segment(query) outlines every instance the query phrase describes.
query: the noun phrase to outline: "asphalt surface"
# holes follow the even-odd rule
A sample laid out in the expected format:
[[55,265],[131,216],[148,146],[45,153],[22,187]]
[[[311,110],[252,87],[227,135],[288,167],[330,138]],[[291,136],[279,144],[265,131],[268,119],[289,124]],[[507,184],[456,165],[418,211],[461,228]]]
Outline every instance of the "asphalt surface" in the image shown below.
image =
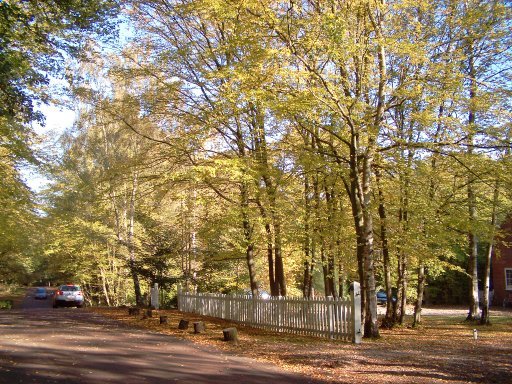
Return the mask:
[[217,350],[196,345],[170,336],[128,327],[99,315],[75,308],[52,308],[51,299],[37,301],[33,296],[34,290],[30,289],[20,308],[0,311],[0,384],[26,383],[50,384],[97,383],[223,383],[276,383],[283,384],[322,383],[311,379],[284,372],[278,367],[247,358],[233,356]]

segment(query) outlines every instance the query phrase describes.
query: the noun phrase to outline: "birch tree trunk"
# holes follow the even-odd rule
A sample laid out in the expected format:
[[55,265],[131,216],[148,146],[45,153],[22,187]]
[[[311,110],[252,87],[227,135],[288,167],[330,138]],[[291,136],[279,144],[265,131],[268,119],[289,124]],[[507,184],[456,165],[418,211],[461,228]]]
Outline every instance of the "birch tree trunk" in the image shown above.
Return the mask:
[[485,263],[484,276],[483,280],[484,280],[483,300],[482,305],[482,312],[480,320],[480,324],[490,324],[489,305],[490,283],[491,261],[493,252],[494,244],[494,240],[496,224],[496,214],[498,202],[499,194],[499,182],[500,181],[496,180],[494,188],[493,198],[493,202],[491,218],[491,233],[489,241],[489,245],[486,257]]
[[133,281],[136,304],[139,306],[143,306],[143,299],[141,291],[139,278],[136,267],[136,256],[134,240],[135,230],[135,224],[136,202],[138,183],[138,175],[137,171],[134,171],[133,175],[128,214],[128,225],[127,244],[129,256],[129,265],[130,271]]
[[[467,187],[468,209],[470,228],[468,236],[469,257],[468,262],[468,273],[470,277],[469,292],[469,310],[467,320],[473,320],[479,317],[478,277],[478,240],[475,231],[475,227],[477,219],[475,189],[475,176],[470,168],[469,170]],[[473,132],[476,119],[476,115],[473,105],[477,90],[475,65],[473,56],[470,54],[469,61],[470,91],[470,109],[468,119],[468,148],[467,152],[469,162],[473,154]],[[474,49],[471,44],[470,50]]]

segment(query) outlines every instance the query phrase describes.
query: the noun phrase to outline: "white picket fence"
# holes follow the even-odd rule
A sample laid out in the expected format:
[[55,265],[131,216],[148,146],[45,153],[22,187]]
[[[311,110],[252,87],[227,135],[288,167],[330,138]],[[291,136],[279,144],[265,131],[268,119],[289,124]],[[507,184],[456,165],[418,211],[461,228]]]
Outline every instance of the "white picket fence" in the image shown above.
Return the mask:
[[235,321],[239,323],[277,332],[283,332],[350,341],[358,344],[361,340],[361,320],[359,283],[351,283],[351,297],[346,299],[320,298],[309,299],[301,298],[273,297],[266,299],[249,296],[205,293],[194,293],[178,291],[178,307],[180,311],[192,313]]

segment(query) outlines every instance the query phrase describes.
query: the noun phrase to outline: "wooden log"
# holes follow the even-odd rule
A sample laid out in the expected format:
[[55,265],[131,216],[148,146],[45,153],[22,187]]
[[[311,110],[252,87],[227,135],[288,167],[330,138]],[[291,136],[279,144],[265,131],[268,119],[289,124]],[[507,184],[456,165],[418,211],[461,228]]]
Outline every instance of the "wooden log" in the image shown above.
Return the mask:
[[189,321],[184,319],[181,319],[178,326],[178,329],[183,330],[187,330],[189,325]]
[[160,316],[160,324],[167,324],[168,322],[168,316]]
[[238,342],[238,336],[237,329],[234,327],[230,327],[232,328],[227,328],[223,330],[224,341],[227,341],[232,342],[237,344]]
[[200,321],[198,322],[194,322],[193,324],[194,328],[194,332],[195,334],[202,333],[205,331],[205,326],[204,322]]

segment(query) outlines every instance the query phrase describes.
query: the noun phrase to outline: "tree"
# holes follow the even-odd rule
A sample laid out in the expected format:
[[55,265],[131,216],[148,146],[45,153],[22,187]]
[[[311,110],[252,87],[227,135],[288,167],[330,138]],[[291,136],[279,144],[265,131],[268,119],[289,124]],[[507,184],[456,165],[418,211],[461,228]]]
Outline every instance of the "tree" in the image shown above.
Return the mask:
[[[365,336],[378,337],[375,289],[383,285],[388,294],[387,323],[404,320],[406,303],[415,301],[414,325],[421,323],[422,298],[427,282],[454,264],[452,256],[462,249],[462,238],[487,239],[490,214],[489,171],[498,152],[509,144],[503,133],[507,122],[501,115],[507,90],[486,78],[483,69],[494,51],[501,61],[507,54],[499,50],[507,13],[495,3],[481,1],[466,13],[464,1],[404,2],[366,1],[356,2],[253,2],[133,0],[125,8],[134,27],[133,36],[115,59],[98,51],[89,54],[90,65],[101,65],[92,72],[75,74],[85,87],[75,89],[77,98],[90,109],[82,114],[68,152],[100,205],[91,217],[80,216],[86,229],[94,217],[117,238],[114,243],[101,240],[103,259],[126,259],[135,291],[140,277],[139,303],[146,284],[178,274],[193,289],[237,290],[247,284],[254,295],[268,285],[273,296],[289,294],[301,286],[303,295],[311,297],[314,286],[328,296],[343,296],[346,278],[358,278],[362,286]],[[101,275],[111,263],[95,263],[102,272],[94,277],[105,283],[112,278]],[[393,284],[398,287],[399,305],[392,307]],[[489,42],[472,26],[481,23]],[[501,21],[485,20],[484,14],[496,14]],[[104,297],[113,297],[107,283],[103,285]],[[473,75],[466,65],[475,57]],[[500,73],[496,66],[488,75]],[[502,79],[509,72],[503,65]],[[230,267],[230,275],[219,272]],[[469,111],[475,119],[468,124]],[[485,88],[492,82],[492,93]],[[245,272],[239,271],[243,259]]]
[[[33,145],[37,138],[30,124],[34,122],[43,123],[43,115],[37,109],[38,103],[47,103],[51,98],[48,90],[49,78],[64,68],[64,55],[77,55],[84,38],[106,36],[110,33],[118,10],[117,4],[113,1],[94,1],[87,4],[75,0],[55,1],[50,0],[37,2],[15,1],[0,1],[0,162],[1,172],[8,175],[5,183],[0,184],[0,195],[9,196],[9,207],[17,206],[17,213],[9,212],[10,219],[4,223],[7,230],[15,221],[14,217],[32,222],[37,221],[34,211],[33,197],[21,179],[19,170],[23,163],[39,164],[38,155],[34,153]],[[28,246],[24,249],[16,248],[5,232],[1,246],[10,254],[17,254],[21,264],[28,265],[24,259],[31,253]],[[33,225],[20,225],[19,227],[29,232]],[[20,234],[21,237],[30,237],[26,234]]]

